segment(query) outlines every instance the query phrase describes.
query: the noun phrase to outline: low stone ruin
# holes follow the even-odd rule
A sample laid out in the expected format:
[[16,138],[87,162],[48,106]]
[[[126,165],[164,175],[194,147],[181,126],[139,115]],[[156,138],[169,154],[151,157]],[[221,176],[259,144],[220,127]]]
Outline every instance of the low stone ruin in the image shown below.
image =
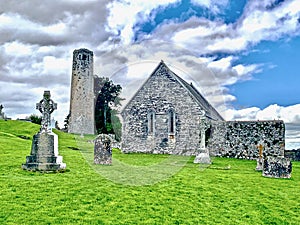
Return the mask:
[[285,146],[285,123],[281,120],[272,120],[268,121],[222,121],[212,122],[211,136],[207,147],[212,156],[235,158],[255,160],[259,155],[259,149],[256,147],[261,143],[264,147],[264,156],[273,156],[278,157],[284,156]]
[[43,99],[38,103],[36,107],[42,114],[42,120],[41,127],[39,132],[33,136],[32,146],[30,155],[26,157],[26,163],[22,165],[23,170],[48,172],[61,171],[65,170],[66,164],[62,162],[62,156],[58,156],[58,136],[52,132],[50,125],[50,116],[53,111],[57,108],[57,104],[51,99],[50,91],[45,91]]

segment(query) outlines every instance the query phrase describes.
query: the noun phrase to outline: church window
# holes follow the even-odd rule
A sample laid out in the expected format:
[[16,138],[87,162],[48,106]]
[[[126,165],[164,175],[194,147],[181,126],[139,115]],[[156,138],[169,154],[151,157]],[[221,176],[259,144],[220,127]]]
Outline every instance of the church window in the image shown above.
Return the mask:
[[170,135],[174,136],[175,132],[175,113],[173,109],[171,109],[170,111],[169,109],[168,118],[169,116],[168,121],[168,129],[169,135]]
[[154,134],[155,128],[155,112],[154,110],[150,110],[148,113],[148,134]]

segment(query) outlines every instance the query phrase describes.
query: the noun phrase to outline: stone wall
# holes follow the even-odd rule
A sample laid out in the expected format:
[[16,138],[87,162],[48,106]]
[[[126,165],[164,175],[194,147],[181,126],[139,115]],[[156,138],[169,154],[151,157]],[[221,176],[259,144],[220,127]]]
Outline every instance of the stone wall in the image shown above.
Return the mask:
[[[122,152],[138,152],[153,153],[168,154],[195,155],[200,144],[200,132],[199,128],[201,108],[192,97],[178,81],[171,76],[169,76],[167,71],[163,70],[159,70],[156,74],[152,75],[128,104],[122,113],[123,120],[122,135]],[[169,121],[169,113],[171,109],[175,114],[175,131],[173,135],[170,134],[168,129]],[[155,121],[153,133],[149,132],[149,110],[154,112]]]
[[293,161],[300,161],[300,149],[295,150],[295,149],[291,150],[285,150],[284,155],[284,157],[288,158]]
[[285,126],[283,121],[275,120],[277,121],[227,121],[213,122],[212,125],[210,137],[208,144],[208,148],[211,155],[214,156],[238,158],[249,159],[254,159],[258,158],[259,154],[258,145],[262,144],[264,148],[263,153],[266,156],[284,156],[285,142]]

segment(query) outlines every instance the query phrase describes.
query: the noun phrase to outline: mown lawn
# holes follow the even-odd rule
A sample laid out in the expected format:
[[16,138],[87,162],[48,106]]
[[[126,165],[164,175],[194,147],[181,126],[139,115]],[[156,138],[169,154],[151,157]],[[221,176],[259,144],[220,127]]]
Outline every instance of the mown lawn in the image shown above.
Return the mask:
[[21,165],[30,152],[32,135],[39,130],[39,126],[30,123],[17,121],[0,121],[0,224],[300,224],[300,162],[293,162],[293,169],[292,178],[288,180],[265,178],[260,173],[255,171],[256,161],[251,161],[220,158],[214,158],[212,165],[206,168],[193,163],[193,158],[185,157],[171,157],[164,155],[122,154],[118,149],[113,151],[113,166],[92,165],[92,144],[87,140],[93,137],[79,139],[73,135],[63,133],[56,131],[59,136],[59,151],[68,167],[66,173],[35,173],[21,170]]

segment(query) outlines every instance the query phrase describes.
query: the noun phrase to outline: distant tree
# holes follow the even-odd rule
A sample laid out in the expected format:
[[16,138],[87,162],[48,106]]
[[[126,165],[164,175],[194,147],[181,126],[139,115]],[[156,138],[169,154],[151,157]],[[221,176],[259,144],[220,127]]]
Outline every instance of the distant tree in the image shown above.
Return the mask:
[[69,113],[64,120],[64,130],[67,131],[68,131],[68,128],[70,115]]
[[95,90],[97,98],[96,97],[95,116],[95,120],[97,133],[114,134],[120,138],[121,124],[117,115],[117,110],[111,108],[120,106],[123,99],[119,97],[122,89],[121,85],[115,85],[112,80],[109,80],[109,78],[101,77],[95,77]]
[[41,125],[42,117],[35,114],[32,114],[28,117],[25,118],[28,119],[33,123]]
[[55,123],[55,129],[60,130],[60,128],[57,120]]

